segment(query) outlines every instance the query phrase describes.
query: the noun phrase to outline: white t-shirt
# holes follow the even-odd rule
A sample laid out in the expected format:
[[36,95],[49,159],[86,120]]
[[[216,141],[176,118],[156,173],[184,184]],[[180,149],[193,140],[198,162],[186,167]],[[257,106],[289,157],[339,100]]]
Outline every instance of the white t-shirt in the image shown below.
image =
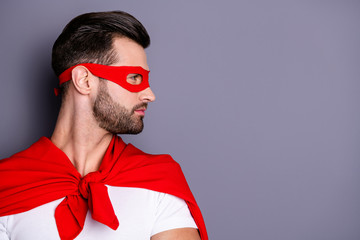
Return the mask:
[[[75,240],[97,240],[101,239],[106,240],[149,240],[151,236],[163,231],[183,227],[197,228],[188,208],[184,200],[171,195],[145,189],[107,186],[108,188],[109,196],[120,225],[116,231],[92,219],[90,212],[87,213],[84,228]],[[60,240],[56,225],[54,214],[56,208],[63,199],[59,199],[22,213],[0,217],[0,240],[34,240]]]

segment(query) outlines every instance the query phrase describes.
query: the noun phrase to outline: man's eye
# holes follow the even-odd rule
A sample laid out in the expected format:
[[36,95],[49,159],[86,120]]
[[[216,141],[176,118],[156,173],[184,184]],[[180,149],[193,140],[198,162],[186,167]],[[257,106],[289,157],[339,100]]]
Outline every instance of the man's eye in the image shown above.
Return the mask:
[[142,81],[142,75],[138,74],[129,74],[127,77],[127,82],[133,85],[139,85]]

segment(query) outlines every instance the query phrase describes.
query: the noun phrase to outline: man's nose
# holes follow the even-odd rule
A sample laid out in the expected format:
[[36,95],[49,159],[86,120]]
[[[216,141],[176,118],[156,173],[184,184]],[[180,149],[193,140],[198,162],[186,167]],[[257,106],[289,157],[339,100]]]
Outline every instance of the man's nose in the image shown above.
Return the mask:
[[155,101],[155,95],[152,90],[151,90],[150,87],[147,88],[140,92],[140,100],[143,102],[151,102]]

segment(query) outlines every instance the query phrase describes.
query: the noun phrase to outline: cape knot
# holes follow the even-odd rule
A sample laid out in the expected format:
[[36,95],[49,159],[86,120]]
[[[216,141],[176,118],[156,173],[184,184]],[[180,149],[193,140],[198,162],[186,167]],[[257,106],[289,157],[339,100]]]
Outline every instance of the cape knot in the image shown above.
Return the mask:
[[98,172],[92,172],[90,173],[89,173],[84,177],[80,180],[79,185],[79,191],[82,196],[86,199],[88,199],[90,190],[90,183],[99,183],[101,180],[101,174]]

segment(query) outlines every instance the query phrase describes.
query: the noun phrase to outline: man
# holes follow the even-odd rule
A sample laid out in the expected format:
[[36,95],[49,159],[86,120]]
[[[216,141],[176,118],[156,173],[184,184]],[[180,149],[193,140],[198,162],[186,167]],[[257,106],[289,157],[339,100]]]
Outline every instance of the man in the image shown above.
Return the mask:
[[142,131],[145,112],[149,103],[155,100],[155,96],[149,86],[148,81],[149,70],[144,49],[150,44],[150,38],[141,23],[132,16],[124,12],[115,11],[83,14],[73,19],[65,28],[53,46],[52,63],[53,68],[60,81],[60,86],[57,92],[62,94],[62,103],[55,129],[50,139],[43,137],[29,148],[6,159],[0,161],[0,240],[9,239],[124,239],[129,240],[140,239],[163,240],[169,239],[190,240],[207,239],[206,229],[199,209],[189,189],[178,165],[167,155],[152,155],[144,153],[130,144],[125,144],[116,134],[136,134]]

